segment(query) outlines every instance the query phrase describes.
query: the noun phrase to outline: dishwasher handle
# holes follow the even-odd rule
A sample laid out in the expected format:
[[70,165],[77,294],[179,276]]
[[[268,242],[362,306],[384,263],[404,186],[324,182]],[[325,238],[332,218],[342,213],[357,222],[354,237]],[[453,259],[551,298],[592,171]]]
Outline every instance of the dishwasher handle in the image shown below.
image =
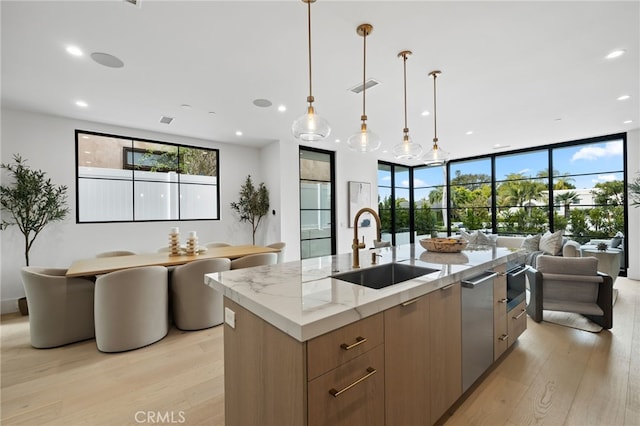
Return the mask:
[[490,271],[486,271],[482,273],[462,281],[461,285],[466,288],[473,288],[478,285],[482,283],[491,279],[495,278],[498,274],[497,272]]

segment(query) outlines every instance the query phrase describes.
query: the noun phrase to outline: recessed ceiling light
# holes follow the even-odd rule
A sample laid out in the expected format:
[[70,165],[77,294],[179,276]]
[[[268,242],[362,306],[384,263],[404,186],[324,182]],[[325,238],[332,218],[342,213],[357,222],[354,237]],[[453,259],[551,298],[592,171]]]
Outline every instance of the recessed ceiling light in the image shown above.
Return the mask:
[[622,49],[618,49],[609,53],[606,57],[606,59],[611,59],[619,57],[626,53],[626,50]]
[[269,107],[272,105],[272,102],[266,99],[255,99],[253,102],[254,105],[258,107],[264,108]]
[[71,46],[67,46],[66,49],[67,53],[68,53],[74,56],[82,56],[83,54],[82,50],[79,47],[70,45]]
[[422,116],[426,116],[430,115],[430,112],[426,110],[421,113]]
[[501,143],[497,143],[493,145],[493,149],[498,149],[510,147],[510,145],[506,144],[508,145],[499,144]]
[[342,141],[339,139],[335,139],[335,143],[339,143]]
[[386,154],[387,152],[388,154],[388,150],[383,150],[382,153]]
[[237,136],[241,136],[243,135],[242,131],[236,131],[235,134]]
[[628,95],[624,95],[620,96],[616,99],[620,101],[629,99],[631,97]]
[[624,124],[628,124],[633,123],[633,120],[627,120],[622,123]]
[[278,107],[278,111],[281,112],[285,112],[287,109],[285,105],[279,105]]
[[211,115],[215,115],[217,113],[214,111],[209,111],[208,113]]
[[464,134],[468,135],[472,135],[473,133],[473,131],[469,130],[471,131],[468,131]]
[[83,107],[83,108],[88,106],[88,105],[85,101],[79,100],[74,103],[79,107]]
[[185,109],[186,110],[191,109],[192,107],[191,105],[187,104],[181,104],[181,108]]
[[124,65],[123,61],[116,57],[110,54],[98,52],[91,53],[91,58],[96,62],[104,66],[112,68],[122,68]]

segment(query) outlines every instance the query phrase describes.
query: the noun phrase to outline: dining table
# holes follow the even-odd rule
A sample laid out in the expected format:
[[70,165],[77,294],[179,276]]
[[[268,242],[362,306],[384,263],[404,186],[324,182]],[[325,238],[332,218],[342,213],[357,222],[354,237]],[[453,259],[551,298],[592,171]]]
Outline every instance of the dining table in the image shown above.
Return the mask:
[[181,255],[172,255],[168,252],[164,252],[108,257],[82,259],[73,262],[68,269],[66,273],[66,277],[72,277],[93,276],[107,273],[119,270],[147,266],[162,266],[171,267],[180,265],[199,260],[217,258],[225,258],[234,259],[253,254],[268,253],[279,253],[280,249],[265,246],[247,245],[233,245],[229,246],[208,248],[206,251],[193,255],[179,254]]

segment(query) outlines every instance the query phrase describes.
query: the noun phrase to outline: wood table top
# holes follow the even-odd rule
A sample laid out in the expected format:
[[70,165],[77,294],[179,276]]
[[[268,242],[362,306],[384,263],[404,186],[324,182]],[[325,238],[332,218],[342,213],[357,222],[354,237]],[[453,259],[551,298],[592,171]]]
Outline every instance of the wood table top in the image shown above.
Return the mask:
[[117,270],[147,266],[177,266],[198,260],[216,258],[224,258],[235,259],[252,254],[267,253],[277,253],[281,250],[269,247],[249,245],[237,245],[231,246],[208,248],[206,252],[195,255],[185,255],[171,256],[168,252],[97,258],[84,259],[73,262],[67,271],[66,276],[69,277],[90,276],[112,272]]

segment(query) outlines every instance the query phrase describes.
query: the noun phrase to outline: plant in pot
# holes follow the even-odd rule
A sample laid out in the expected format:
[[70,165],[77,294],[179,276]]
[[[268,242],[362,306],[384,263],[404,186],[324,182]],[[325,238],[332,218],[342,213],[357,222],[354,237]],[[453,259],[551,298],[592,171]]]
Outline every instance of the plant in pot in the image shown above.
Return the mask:
[[[19,154],[14,154],[14,164],[0,164],[1,168],[9,172],[11,183],[4,185],[0,185],[0,203],[1,211],[9,214],[3,215],[0,227],[3,230],[12,225],[17,225],[24,238],[24,248],[25,264],[29,267],[29,254],[36,238],[48,223],[63,220],[69,212],[66,202],[66,195],[67,187],[63,185],[55,186],[42,170],[32,170]],[[18,302],[23,313],[24,300]]]
[[239,214],[240,222],[249,222],[252,227],[252,237],[253,243],[255,246],[255,235],[262,218],[267,214],[269,207],[269,193],[263,182],[255,188],[250,175],[248,175],[246,181],[241,187],[239,194],[239,201],[231,203],[231,208]]
[[629,196],[631,201],[631,205],[636,207],[640,207],[640,174],[638,174],[633,181],[628,183],[628,188]]

